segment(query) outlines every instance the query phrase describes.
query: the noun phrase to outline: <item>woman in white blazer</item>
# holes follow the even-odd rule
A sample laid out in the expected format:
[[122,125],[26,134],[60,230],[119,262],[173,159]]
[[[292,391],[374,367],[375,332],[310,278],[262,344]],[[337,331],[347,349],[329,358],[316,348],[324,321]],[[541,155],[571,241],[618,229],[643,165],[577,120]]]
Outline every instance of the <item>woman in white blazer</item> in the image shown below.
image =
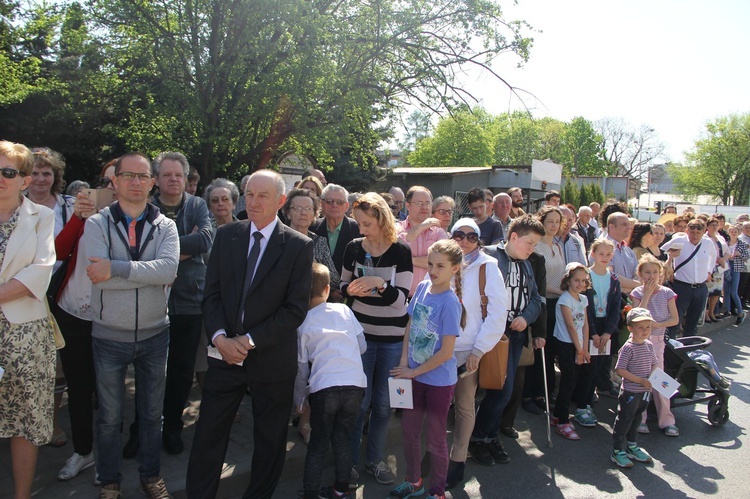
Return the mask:
[[[462,272],[462,300],[467,313],[466,327],[461,330],[454,349],[459,373],[464,373],[459,378],[454,391],[455,424],[453,444],[450,453],[448,480],[448,486],[452,487],[462,480],[468,448],[475,421],[475,400],[478,384],[478,368],[481,357],[493,348],[504,334],[507,316],[507,293],[503,277],[499,269],[497,260],[484,253],[481,248],[480,229],[472,219],[466,218],[457,221],[452,228],[451,237],[458,242],[464,254],[465,267]],[[480,299],[479,273],[483,269],[486,279],[484,292],[488,299],[487,316],[483,320]]]
[[53,396],[55,369],[55,347],[52,329],[47,318],[46,293],[55,259],[53,230],[54,226],[54,213],[47,208],[35,204],[21,195],[30,184],[33,161],[31,150],[22,145],[0,140],[0,273],[0,366],[4,371],[0,384],[0,438],[10,438],[16,497],[30,497],[39,446],[51,441],[53,427]]

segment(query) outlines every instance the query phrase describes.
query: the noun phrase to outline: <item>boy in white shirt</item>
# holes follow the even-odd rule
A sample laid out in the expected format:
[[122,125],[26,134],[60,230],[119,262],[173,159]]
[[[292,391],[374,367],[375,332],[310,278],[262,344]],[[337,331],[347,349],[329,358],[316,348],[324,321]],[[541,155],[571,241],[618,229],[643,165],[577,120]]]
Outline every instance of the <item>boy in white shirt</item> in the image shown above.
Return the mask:
[[[315,499],[319,497],[350,498],[349,481],[353,462],[350,439],[363,397],[367,382],[360,355],[366,351],[366,345],[362,327],[349,307],[339,303],[327,303],[330,290],[330,279],[328,267],[313,262],[313,277],[309,309],[306,319],[298,329],[298,371],[295,387],[294,401],[299,412],[304,410],[305,398],[309,398],[310,422],[312,429],[305,464],[303,483],[304,499]],[[336,479],[334,486],[320,489],[324,457],[328,450],[329,441],[333,446]]]

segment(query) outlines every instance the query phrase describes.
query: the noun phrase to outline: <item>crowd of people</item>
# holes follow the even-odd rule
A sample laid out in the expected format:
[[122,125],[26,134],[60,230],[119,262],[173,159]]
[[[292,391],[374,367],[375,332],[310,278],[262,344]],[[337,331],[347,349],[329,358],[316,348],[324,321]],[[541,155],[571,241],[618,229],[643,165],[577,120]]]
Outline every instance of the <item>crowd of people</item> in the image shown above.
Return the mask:
[[[301,497],[350,498],[364,470],[382,484],[397,483],[386,457],[387,430],[393,413],[388,387],[392,379],[411,379],[411,407],[401,413],[405,476],[389,496],[439,498],[463,482],[468,458],[487,466],[510,462],[500,437],[519,438],[513,424],[519,406],[533,415],[552,410],[551,423],[562,439],[576,440],[599,423],[594,407],[600,396],[618,398],[611,461],[622,468],[652,459],[637,443],[637,433],[649,433],[645,408],[653,397],[660,429],[668,438],[680,435],[668,399],[650,390],[649,373],[664,365],[665,336],[695,335],[700,324],[732,317],[736,326],[743,322],[750,297],[750,214],[729,225],[722,214],[672,213],[663,225],[637,221],[616,201],[579,207],[561,204],[560,193],[549,191],[538,214],[526,214],[523,190],[515,186],[500,194],[477,186],[467,194],[468,211],[460,214],[455,200],[420,186],[354,194],[312,169],[288,192],[282,176],[262,169],[240,180],[211,179],[199,198],[200,178],[181,153],[165,152],[153,160],[140,153],[127,153],[104,166],[96,182],[73,181],[64,195],[65,159],[54,151],[2,141],[0,153],[0,437],[10,437],[16,498],[30,497],[39,445],[63,446],[69,440],[56,415],[67,389],[73,453],[57,476],[67,481],[93,465],[101,499],[121,498],[121,459],[138,458],[141,490],[150,498],[170,497],[161,474],[160,451],[184,453],[182,414],[195,378],[201,389],[201,405],[188,465],[186,492],[191,499],[216,497],[231,430],[245,394],[251,395],[254,443],[251,476],[244,497],[271,498],[283,470],[290,417],[299,416],[298,430],[308,446]],[[131,364],[136,373],[135,410],[126,445],[122,445],[126,372]],[[322,462],[332,444],[335,461],[335,483],[322,487]],[[503,343],[507,348],[505,373],[489,362]],[[446,428],[450,407],[454,407],[455,429],[449,446]],[[420,448],[424,430],[427,450]]]

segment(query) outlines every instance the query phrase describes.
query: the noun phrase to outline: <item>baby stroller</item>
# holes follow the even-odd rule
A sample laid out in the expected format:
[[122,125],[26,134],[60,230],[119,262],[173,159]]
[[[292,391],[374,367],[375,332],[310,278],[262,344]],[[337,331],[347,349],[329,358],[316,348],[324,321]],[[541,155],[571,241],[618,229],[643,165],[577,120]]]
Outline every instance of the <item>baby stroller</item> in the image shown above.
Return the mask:
[[[695,361],[689,356],[689,352],[701,349],[705,350],[711,345],[712,340],[706,337],[693,336],[679,338],[680,347],[673,345],[671,341],[667,341],[664,356],[665,372],[680,383],[680,388],[678,392],[671,400],[671,407],[678,407],[707,402],[708,406],[707,414],[709,422],[715,426],[722,426],[729,420],[728,401],[730,396],[728,386],[723,382],[714,378],[704,363]],[[709,388],[698,388],[698,376],[699,372],[708,382]]]

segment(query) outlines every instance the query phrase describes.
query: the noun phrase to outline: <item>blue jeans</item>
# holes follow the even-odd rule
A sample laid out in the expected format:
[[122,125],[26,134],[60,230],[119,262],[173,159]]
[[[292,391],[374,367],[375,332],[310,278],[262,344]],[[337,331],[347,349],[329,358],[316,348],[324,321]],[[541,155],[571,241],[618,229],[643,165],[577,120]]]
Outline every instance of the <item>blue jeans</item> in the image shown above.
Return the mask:
[[403,342],[390,343],[376,342],[367,340],[367,351],[362,356],[363,367],[367,378],[367,386],[359,413],[352,434],[352,454],[354,466],[359,463],[359,453],[366,411],[371,407],[367,440],[366,461],[377,463],[384,460],[387,431],[391,412],[388,385],[390,370],[399,364],[402,352]]
[[[741,273],[732,269],[725,273],[724,288],[724,309],[728,312],[735,314],[738,314],[742,312],[742,303],[739,296],[739,288]],[[728,277],[727,274],[731,274]]]
[[489,442],[496,438],[501,422],[503,412],[512,394],[515,378],[523,347],[527,340],[527,331],[513,331],[507,328],[505,332],[510,341],[507,376],[502,390],[486,390],[484,398],[481,403],[476,417],[474,429],[471,440]]
[[139,342],[129,343],[93,338],[93,350],[99,406],[96,423],[97,469],[102,485],[121,482],[122,478],[120,471],[122,454],[121,430],[123,419],[123,407],[126,374],[129,363],[134,365],[136,380],[136,403],[139,420],[139,473],[142,481],[160,474],[160,463],[162,414],[165,386],[167,354],[169,343],[169,328],[154,336]]

